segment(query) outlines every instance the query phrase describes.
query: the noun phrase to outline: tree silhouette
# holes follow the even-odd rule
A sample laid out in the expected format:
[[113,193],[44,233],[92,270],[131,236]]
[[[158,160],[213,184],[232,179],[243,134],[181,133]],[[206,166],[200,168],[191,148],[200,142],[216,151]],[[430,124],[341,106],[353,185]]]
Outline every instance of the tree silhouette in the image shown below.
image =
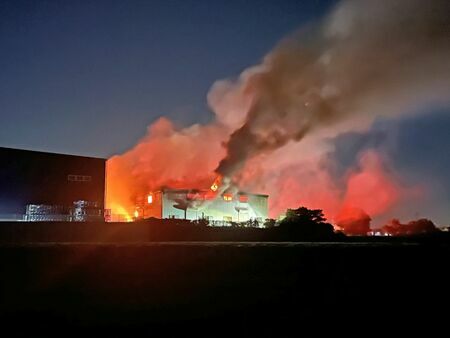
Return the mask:
[[268,218],[267,218],[264,223],[264,227],[267,228],[272,228],[276,226],[276,220]]
[[290,235],[307,239],[314,238],[320,239],[321,238],[328,238],[334,235],[333,225],[327,223],[322,210],[318,209],[309,209],[305,207],[300,207],[296,209],[287,209],[286,216],[280,223],[280,229],[282,229]]
[[309,209],[305,207],[300,207],[297,209],[287,209],[286,216],[282,222],[303,222],[322,223],[326,221],[326,219],[321,209]]

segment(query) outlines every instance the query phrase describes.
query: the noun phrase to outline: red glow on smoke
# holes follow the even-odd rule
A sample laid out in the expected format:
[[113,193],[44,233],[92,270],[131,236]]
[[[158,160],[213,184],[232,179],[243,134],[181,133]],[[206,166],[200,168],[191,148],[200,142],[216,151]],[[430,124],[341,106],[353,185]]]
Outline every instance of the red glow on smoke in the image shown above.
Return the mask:
[[195,125],[182,129],[176,128],[172,122],[165,118],[161,118],[149,127],[148,134],[134,148],[122,155],[115,156],[108,160],[107,169],[107,208],[113,209],[113,213],[123,213],[125,209],[129,214],[134,208],[134,201],[136,197],[145,195],[152,191],[166,187],[186,189],[200,189],[209,187],[216,177],[214,170],[225,152],[222,145],[228,134],[224,129],[214,124],[206,125]]
[[391,208],[399,201],[402,196],[402,190],[395,181],[393,176],[389,174],[383,165],[381,155],[373,151],[369,151],[360,156],[360,170],[350,174],[347,183],[347,190],[343,202],[344,208],[355,207],[362,209],[371,216],[376,216],[385,212]]
[[[361,154],[358,163],[350,163],[342,170],[343,163],[333,163],[333,139],[350,132],[363,133],[370,129],[375,119],[396,118],[404,114],[414,114],[419,107],[448,102],[448,69],[449,49],[442,41],[448,41],[448,32],[441,23],[447,22],[447,1],[404,1],[401,5],[379,5],[372,0],[369,11],[357,1],[343,1],[312,29],[286,38],[264,57],[260,64],[246,69],[235,79],[216,81],[207,95],[208,104],[215,117],[212,123],[179,128],[163,117],[150,126],[148,133],[132,150],[108,160],[107,207],[132,215],[133,198],[164,187],[205,190],[221,193],[228,189],[269,194],[270,217],[277,217],[289,208],[295,209],[301,206],[322,210],[330,222],[340,222],[347,232],[364,232],[371,218],[386,217],[406,206],[413,190],[404,188],[401,180],[390,169],[383,155],[372,150]],[[367,60],[362,67],[354,67],[361,60]],[[222,182],[214,181],[220,173]]]
[[[288,208],[296,208],[303,206],[314,209],[322,209],[329,220],[336,224],[349,234],[364,234],[368,232],[371,218],[384,214],[403,201],[406,193],[396,181],[394,175],[387,169],[382,156],[373,150],[367,151],[360,156],[357,165],[349,168],[343,186],[337,183],[340,178],[334,177],[321,161],[321,156],[311,156],[298,163],[290,163],[296,154],[289,149],[274,157],[266,157],[256,158],[246,164],[234,181],[241,190],[269,194],[270,217],[276,218]],[[108,206],[116,210],[125,210],[131,215],[134,210],[134,201],[136,197],[164,187],[194,189],[189,195],[190,199],[212,200],[218,193],[208,188],[217,184],[217,191],[221,184],[221,179],[214,171],[224,154],[222,143],[229,136],[222,126],[213,124],[204,126],[196,125],[183,129],[177,129],[169,120],[162,118],[149,127],[149,134],[134,148],[123,155],[111,158],[108,162],[108,181],[107,196]]]
[[344,207],[336,218],[336,223],[338,228],[342,230],[345,234],[352,235],[366,235],[370,230],[370,224],[371,220],[370,216],[361,209],[358,208]]

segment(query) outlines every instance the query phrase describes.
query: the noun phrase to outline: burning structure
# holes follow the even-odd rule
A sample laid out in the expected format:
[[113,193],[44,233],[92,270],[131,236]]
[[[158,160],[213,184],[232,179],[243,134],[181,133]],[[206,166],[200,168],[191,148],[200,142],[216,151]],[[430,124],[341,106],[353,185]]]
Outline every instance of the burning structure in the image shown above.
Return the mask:
[[261,225],[268,216],[268,195],[256,194],[250,194],[239,192],[235,194],[227,193],[218,193],[212,189],[208,190],[161,189],[161,190],[153,192],[138,200],[134,216],[137,219],[148,218],[152,217],[159,218],[172,218],[194,220],[206,219],[213,225],[225,225],[234,222],[246,222],[252,220],[256,221]]
[[[411,201],[427,200],[428,184],[413,179],[406,166],[397,166],[388,149],[396,147],[395,136],[382,147],[376,142],[360,142],[380,120],[391,124],[393,120],[416,116],[422,108],[449,106],[450,69],[448,61],[450,55],[448,22],[450,2],[446,0],[423,1],[417,0],[380,1],[376,0],[341,0],[323,19],[288,36],[273,48],[257,65],[247,68],[238,77],[215,81],[206,99],[215,117],[208,123],[179,127],[163,116],[148,127],[148,133],[131,150],[108,159],[108,189],[107,204],[114,214],[134,209],[134,198],[162,188],[207,187],[219,175],[227,181],[222,185],[240,191],[259,191],[270,195],[270,217],[276,218],[288,208],[297,208],[301,205],[313,209],[322,209],[329,220],[340,225],[345,233],[363,234],[370,230],[371,221],[378,223],[394,216],[410,217]],[[345,152],[339,152],[340,140],[355,140],[355,147],[346,145]]]

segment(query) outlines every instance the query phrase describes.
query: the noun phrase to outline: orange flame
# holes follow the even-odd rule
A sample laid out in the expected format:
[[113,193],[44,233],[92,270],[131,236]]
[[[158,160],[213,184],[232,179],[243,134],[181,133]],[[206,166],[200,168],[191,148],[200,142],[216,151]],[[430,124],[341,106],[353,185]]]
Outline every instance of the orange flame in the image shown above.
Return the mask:
[[231,201],[233,200],[233,196],[230,194],[224,194],[223,197],[224,201]]
[[[127,210],[121,205],[113,203],[112,205],[111,203],[112,216],[116,218],[119,217],[119,221],[123,221],[123,219],[127,222],[132,222],[133,220],[133,218]],[[112,221],[117,221],[117,219],[115,220],[113,219]]]
[[222,179],[223,178],[219,175],[215,180],[211,186],[210,189],[214,192],[216,192],[220,186]]

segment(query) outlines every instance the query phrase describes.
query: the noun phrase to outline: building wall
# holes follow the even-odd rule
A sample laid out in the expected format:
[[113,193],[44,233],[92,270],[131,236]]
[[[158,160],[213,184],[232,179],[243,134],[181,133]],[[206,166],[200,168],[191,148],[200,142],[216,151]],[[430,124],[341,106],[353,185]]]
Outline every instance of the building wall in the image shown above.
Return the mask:
[[182,219],[186,217],[187,219],[194,220],[202,218],[206,218],[213,221],[242,222],[252,219],[256,219],[262,223],[268,217],[268,195],[242,194],[234,196],[230,196],[231,200],[226,200],[221,196],[215,198],[203,200],[190,199],[188,196],[189,192],[182,190],[167,190],[162,192],[162,218],[178,218]]
[[37,204],[60,205],[70,207],[74,201],[81,200],[96,202],[100,208],[104,210],[105,186],[105,168],[106,160],[104,159],[22,150],[5,148],[0,148],[0,215],[25,214],[26,204]]
[[149,218],[153,217],[156,218],[162,218],[162,201],[163,195],[161,191],[157,191],[152,193],[151,192],[152,199],[151,203],[148,203],[148,196],[142,196],[141,199],[136,201],[136,209],[138,212],[138,218]]

